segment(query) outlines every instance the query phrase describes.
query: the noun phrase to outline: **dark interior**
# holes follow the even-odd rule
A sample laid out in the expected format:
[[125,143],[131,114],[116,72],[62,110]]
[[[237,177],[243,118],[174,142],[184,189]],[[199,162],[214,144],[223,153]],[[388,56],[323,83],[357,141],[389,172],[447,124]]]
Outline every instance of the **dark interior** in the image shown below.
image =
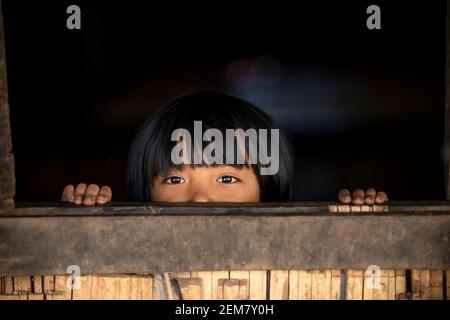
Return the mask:
[[[366,25],[366,8],[372,2],[300,4],[296,2],[270,4],[234,2],[196,4],[192,2],[144,5],[142,1],[129,2],[83,1],[33,2],[3,1],[9,94],[17,189],[16,201],[58,201],[65,184],[81,182],[107,184],[113,188],[113,201],[127,200],[124,180],[127,148],[136,129],[152,113],[172,97],[196,90],[213,90],[222,91],[254,102],[274,117],[290,138],[296,153],[296,201],[334,201],[340,188],[372,187],[386,191],[391,200],[445,200],[444,179],[444,147],[446,8],[445,1],[410,2],[400,1],[380,2],[382,30],[367,30]],[[66,9],[72,3],[81,7],[82,30],[68,30]]]

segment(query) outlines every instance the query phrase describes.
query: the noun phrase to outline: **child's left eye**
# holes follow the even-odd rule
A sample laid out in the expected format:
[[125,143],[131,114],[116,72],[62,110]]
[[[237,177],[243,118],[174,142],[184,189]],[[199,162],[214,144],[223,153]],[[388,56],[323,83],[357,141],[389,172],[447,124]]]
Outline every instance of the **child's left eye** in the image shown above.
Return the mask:
[[166,182],[164,183],[171,184],[181,184],[185,182],[183,178],[176,176],[171,176],[164,180]]
[[223,176],[218,179],[217,178],[217,182],[222,183],[234,183],[238,181],[238,179],[234,177],[230,176]]

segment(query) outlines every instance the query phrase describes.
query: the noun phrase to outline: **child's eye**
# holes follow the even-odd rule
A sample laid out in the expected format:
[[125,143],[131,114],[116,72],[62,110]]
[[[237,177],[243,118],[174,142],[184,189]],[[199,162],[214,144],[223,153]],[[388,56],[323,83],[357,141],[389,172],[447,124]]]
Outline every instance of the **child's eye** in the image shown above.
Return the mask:
[[172,184],[181,184],[185,182],[183,178],[176,176],[171,176],[164,180],[165,183]]
[[238,181],[238,179],[234,177],[230,176],[223,176],[218,179],[217,178],[217,182],[222,183],[234,183]]

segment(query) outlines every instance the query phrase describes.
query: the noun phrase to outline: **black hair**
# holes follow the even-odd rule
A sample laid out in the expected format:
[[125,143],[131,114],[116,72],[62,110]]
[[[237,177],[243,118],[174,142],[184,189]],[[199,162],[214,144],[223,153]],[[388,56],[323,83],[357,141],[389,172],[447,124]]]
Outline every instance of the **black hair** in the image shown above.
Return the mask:
[[[221,93],[213,92],[198,92],[177,97],[160,110],[153,114],[138,130],[131,145],[128,156],[127,188],[130,200],[142,202],[150,201],[150,189],[154,181],[160,174],[164,175],[177,166],[171,160],[171,151],[176,142],[171,140],[172,131],[181,128],[188,129],[193,137],[193,121],[202,121],[203,131],[210,128],[216,128],[224,134],[226,129],[275,129],[272,119],[253,104],[235,97]],[[290,146],[284,135],[280,131],[279,140],[279,171],[273,175],[264,175],[258,174],[261,163],[251,164],[259,182],[261,202],[276,201],[293,201],[293,174],[292,151]]]

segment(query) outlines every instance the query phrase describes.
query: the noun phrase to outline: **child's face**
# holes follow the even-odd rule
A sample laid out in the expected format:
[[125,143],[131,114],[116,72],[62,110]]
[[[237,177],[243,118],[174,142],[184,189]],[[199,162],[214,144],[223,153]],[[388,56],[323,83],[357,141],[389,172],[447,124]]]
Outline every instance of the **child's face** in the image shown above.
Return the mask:
[[259,202],[259,184],[256,176],[251,167],[236,168],[231,166],[222,165],[224,166],[190,168],[190,166],[183,166],[183,170],[174,170],[166,176],[160,176],[156,178],[151,189],[150,197],[153,202]]

